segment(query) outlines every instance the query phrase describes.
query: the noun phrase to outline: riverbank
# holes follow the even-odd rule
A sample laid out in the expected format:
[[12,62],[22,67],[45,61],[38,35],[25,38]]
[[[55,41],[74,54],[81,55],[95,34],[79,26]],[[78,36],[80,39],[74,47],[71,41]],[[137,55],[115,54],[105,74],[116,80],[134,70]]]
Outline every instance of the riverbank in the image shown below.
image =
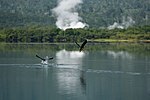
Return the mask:
[[108,43],[106,42],[111,43],[150,43],[150,40],[136,40],[132,39],[128,40],[118,39],[92,39],[87,41],[89,41],[89,42],[102,43]]

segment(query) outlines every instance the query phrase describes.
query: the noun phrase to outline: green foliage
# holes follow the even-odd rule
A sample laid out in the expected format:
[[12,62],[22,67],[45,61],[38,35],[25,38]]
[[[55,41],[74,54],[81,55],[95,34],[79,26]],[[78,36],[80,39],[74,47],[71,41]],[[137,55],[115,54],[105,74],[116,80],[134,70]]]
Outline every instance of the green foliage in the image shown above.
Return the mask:
[[[81,16],[83,20],[83,22],[87,23],[90,27],[90,28],[94,28],[107,27],[115,22],[122,23],[123,17],[131,17],[135,21],[135,25],[149,25],[150,23],[150,17],[149,19],[150,13],[150,4],[149,0],[83,0],[83,4],[81,4],[78,10],[79,16]],[[57,4],[58,0],[0,0],[0,28],[7,27],[26,26],[32,24],[47,25],[51,25],[55,26],[56,18],[52,14],[51,9],[52,9],[57,6]]]
[[54,27],[48,26],[40,26],[36,25],[38,26],[19,27],[13,28],[4,28],[0,30],[0,42],[15,42],[17,43],[22,42],[26,43],[35,42],[45,43],[46,42],[50,43],[53,42],[72,42],[76,41],[80,42],[84,40],[85,38],[90,40],[101,39],[106,39],[131,40],[137,40],[135,41],[142,40],[150,40],[150,26],[136,27],[131,27],[127,29],[115,29],[111,30],[105,29],[96,29],[92,28],[84,29],[68,29],[64,31]]

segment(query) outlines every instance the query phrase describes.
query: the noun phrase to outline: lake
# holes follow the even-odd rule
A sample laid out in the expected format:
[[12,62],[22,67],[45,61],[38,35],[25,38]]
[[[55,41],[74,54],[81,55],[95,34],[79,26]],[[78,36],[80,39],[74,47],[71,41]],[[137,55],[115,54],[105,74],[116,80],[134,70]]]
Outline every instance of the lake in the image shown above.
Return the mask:
[[[7,44],[1,43],[0,46],[0,100],[150,100],[150,44],[139,43],[131,43],[133,44],[125,43],[99,43],[95,44],[93,43],[89,43],[85,46],[84,51],[80,52],[79,53],[78,48],[75,43],[65,44]],[[54,57],[54,59],[49,61],[49,65],[42,65],[40,59],[35,56],[36,54],[42,57],[48,56],[50,57]]]

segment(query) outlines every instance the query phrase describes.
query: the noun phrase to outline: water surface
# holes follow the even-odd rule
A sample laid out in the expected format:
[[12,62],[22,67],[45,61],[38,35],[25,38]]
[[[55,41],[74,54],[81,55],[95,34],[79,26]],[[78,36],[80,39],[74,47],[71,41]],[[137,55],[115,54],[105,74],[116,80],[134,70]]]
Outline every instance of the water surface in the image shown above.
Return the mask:
[[[74,44],[0,44],[0,100],[150,100],[150,44],[128,44],[124,43],[118,44],[106,44],[87,44],[83,52],[78,52],[78,47]],[[54,57],[54,60],[49,61],[49,65],[41,65],[40,60],[34,56],[37,54],[43,57],[47,56]]]

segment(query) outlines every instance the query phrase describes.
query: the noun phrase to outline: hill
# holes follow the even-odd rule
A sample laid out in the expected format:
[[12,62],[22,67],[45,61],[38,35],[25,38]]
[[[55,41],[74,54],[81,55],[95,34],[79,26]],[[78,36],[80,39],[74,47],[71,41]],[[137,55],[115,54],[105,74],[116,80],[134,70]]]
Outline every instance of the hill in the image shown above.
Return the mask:
[[[89,27],[94,28],[107,27],[111,25],[121,25],[126,26],[123,24],[132,24],[136,26],[146,25],[150,25],[150,0],[83,0],[83,3],[81,4],[77,7],[77,11],[82,19],[83,22],[88,23]],[[57,5],[57,0],[1,0],[0,3],[0,27],[6,27],[23,26],[35,24],[44,25],[50,25],[55,26],[56,18],[52,13],[52,9],[56,7]],[[127,23],[131,21],[133,22],[131,23]]]

